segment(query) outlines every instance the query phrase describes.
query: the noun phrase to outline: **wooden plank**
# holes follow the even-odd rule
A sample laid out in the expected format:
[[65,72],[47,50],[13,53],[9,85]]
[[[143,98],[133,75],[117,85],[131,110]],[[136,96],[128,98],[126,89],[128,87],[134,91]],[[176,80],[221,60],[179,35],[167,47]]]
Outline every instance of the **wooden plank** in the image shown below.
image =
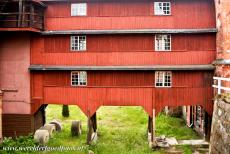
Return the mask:
[[31,2],[30,5],[30,27],[33,27],[34,25],[34,12],[35,14],[34,10],[34,6]]
[[27,21],[25,13],[26,11],[26,4],[23,0],[22,5],[22,17],[21,26],[23,27],[27,27],[27,25],[28,21]]
[[23,9],[22,11],[23,3],[23,1],[22,0],[19,0],[18,4],[19,2],[19,8],[18,6],[19,11],[18,16],[18,27],[21,27],[22,23],[21,24],[22,18],[22,13]]
[[46,23],[47,27],[47,30],[84,30],[88,29],[89,30],[94,29],[96,30],[105,29],[109,30],[114,29],[147,29],[152,27],[159,28],[183,29],[184,28],[216,28],[215,17],[215,6],[213,1],[207,0],[200,1],[200,0],[192,0],[192,4],[190,0],[184,0],[183,2],[180,0],[175,0],[172,4],[172,16],[166,16],[162,17],[153,15],[153,1],[107,1],[99,2],[101,1],[93,2],[91,1],[87,2],[87,9],[88,7],[87,17],[70,17],[70,3],[58,3],[47,3],[48,6],[47,11],[47,19]]
[[67,66],[49,65],[31,65],[29,68],[29,70],[34,71],[64,71],[83,70],[87,71],[92,70],[98,70],[107,71],[111,70],[124,71],[124,70],[131,71],[145,71],[162,70],[160,71],[167,70],[179,70],[183,71],[200,70],[214,70],[214,66],[210,65],[162,65],[144,66]]
[[167,33],[174,34],[191,34],[208,33],[216,33],[217,31],[217,29],[215,28],[209,28],[207,29],[142,29],[118,30],[62,30],[48,31],[44,31],[43,30],[42,35],[66,35],[75,34],[73,35],[92,34],[96,35],[101,34],[169,34]]
[[152,117],[152,129],[151,136],[152,148],[155,148],[157,146],[156,143],[156,133],[155,135],[156,125],[155,119],[156,115],[155,110],[154,108],[152,111],[153,112]]

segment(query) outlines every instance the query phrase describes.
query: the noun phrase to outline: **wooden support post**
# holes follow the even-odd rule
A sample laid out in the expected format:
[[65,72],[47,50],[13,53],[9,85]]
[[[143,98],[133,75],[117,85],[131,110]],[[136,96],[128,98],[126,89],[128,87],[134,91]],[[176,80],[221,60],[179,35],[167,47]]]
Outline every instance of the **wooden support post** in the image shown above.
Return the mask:
[[23,3],[22,0],[19,0],[19,4],[18,9],[19,13],[18,11],[18,27],[21,27],[22,15],[22,7]]
[[34,27],[34,12],[35,14],[34,10],[34,6],[31,2],[30,5],[30,20],[29,24],[30,22],[30,27]]
[[96,132],[97,128],[97,122],[96,113],[92,116],[93,128],[94,132]]
[[149,115],[148,124],[148,133],[151,133],[152,131],[152,125],[153,127],[152,123],[152,119]]
[[23,28],[28,26],[28,22],[26,21],[27,19],[25,12],[26,12],[26,3],[27,2],[23,1],[22,6],[22,25],[21,25]]
[[156,143],[155,128],[155,109],[153,109],[153,114],[151,118],[149,115],[148,126],[148,137],[149,147],[151,148],[155,148],[157,146]]
[[209,142],[210,142],[211,133],[211,129],[212,117],[208,115],[208,114],[205,110],[205,127],[204,125],[205,129],[204,127],[205,131],[205,140]]
[[97,139],[97,127],[96,112],[93,116],[89,117],[88,118],[88,127],[87,140],[87,144],[91,144],[92,141],[96,141]]

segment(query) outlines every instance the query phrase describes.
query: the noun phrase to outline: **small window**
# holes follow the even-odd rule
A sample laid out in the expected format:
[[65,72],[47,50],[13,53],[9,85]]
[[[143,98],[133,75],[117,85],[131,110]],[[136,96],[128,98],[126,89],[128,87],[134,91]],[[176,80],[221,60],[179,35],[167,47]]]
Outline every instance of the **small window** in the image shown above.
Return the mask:
[[87,4],[85,3],[77,3],[75,4],[71,4],[71,16],[86,16],[87,14]]
[[154,2],[154,14],[157,15],[171,15],[171,3],[169,2]]
[[87,84],[87,72],[85,71],[72,71],[71,74],[71,85],[74,86],[86,86]]
[[158,87],[171,87],[172,83],[172,72],[170,71],[156,71],[155,74],[155,86]]
[[71,36],[71,50],[74,51],[85,51],[86,49],[86,36]]
[[155,38],[155,51],[171,51],[171,35],[167,34],[168,35],[156,35]]

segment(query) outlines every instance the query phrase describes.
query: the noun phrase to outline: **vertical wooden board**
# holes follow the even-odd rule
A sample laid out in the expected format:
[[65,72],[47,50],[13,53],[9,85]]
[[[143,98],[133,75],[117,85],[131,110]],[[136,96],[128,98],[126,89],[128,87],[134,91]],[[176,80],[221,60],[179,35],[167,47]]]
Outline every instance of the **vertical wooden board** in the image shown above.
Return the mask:
[[32,98],[35,97],[43,98],[43,74],[39,73],[33,73],[32,75],[32,79],[33,83],[32,82],[33,86],[32,93]]
[[[173,16],[169,16],[162,18],[159,16],[153,16],[153,2],[147,1],[138,1],[132,2],[124,1],[120,2],[116,1],[105,1],[101,2],[97,1],[95,2],[89,1],[87,9],[87,16],[82,18],[80,17],[70,17],[70,3],[58,3],[60,4],[50,3],[48,4],[48,8],[46,13],[47,17],[46,23],[49,29],[102,29],[111,29],[118,28],[116,29],[151,28],[153,27],[158,28],[198,28],[202,28],[215,27],[215,9],[214,2],[209,0],[193,0],[192,2],[188,0],[177,0],[172,2],[172,12]],[[111,17],[114,19],[112,20],[106,17]],[[129,19],[129,23],[125,22]]]
[[61,72],[57,71],[54,71],[50,72],[45,72],[44,75],[44,86],[71,86],[71,72],[69,71],[63,71]]
[[44,49],[44,39],[41,37],[34,35],[35,36],[31,37],[31,48],[30,46],[31,54],[31,63],[34,64],[40,64],[44,63],[42,56],[43,57],[42,53],[43,55]]
[[[82,53],[54,53],[56,54],[50,53],[43,54],[44,60],[43,64],[50,65],[88,65],[105,66],[109,66],[132,65],[136,66],[137,65],[177,65],[181,64],[186,65],[195,64],[199,65],[212,63],[214,59],[215,51],[190,51],[192,52],[173,53],[175,52],[165,53],[161,53],[161,57],[159,53],[155,52],[133,52],[133,54],[131,54],[127,52],[117,53],[119,52],[107,53],[90,53],[86,52]],[[35,60],[32,64],[40,64],[42,63]],[[213,57],[208,56],[211,54]],[[199,57],[197,57],[197,54],[199,54]],[[138,57],[138,59],[136,58],[134,57]]]

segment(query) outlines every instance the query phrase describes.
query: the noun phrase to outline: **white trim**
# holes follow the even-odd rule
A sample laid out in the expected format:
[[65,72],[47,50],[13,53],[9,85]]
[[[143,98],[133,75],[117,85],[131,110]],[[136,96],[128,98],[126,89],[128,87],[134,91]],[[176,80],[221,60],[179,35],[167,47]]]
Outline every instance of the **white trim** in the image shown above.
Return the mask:
[[[156,34],[155,37],[155,51],[172,51],[172,39],[171,34]],[[165,48],[165,44],[164,45],[163,44],[164,43],[166,43],[166,42],[163,42],[163,37],[164,36],[169,36],[169,44],[170,42],[169,48],[171,49],[167,50]],[[162,41],[161,43],[162,43],[161,45],[162,47],[163,49],[163,47],[164,46],[164,49],[159,50],[158,48],[158,44],[157,39],[158,36],[161,36],[162,38],[161,42]]]
[[[160,88],[168,88],[172,87],[172,71],[155,71],[155,87]],[[157,86],[157,83],[161,83],[161,82],[158,82],[158,73],[163,73],[162,80],[162,85],[163,86]],[[170,82],[170,86],[165,86],[165,78],[167,74],[165,73],[169,73],[170,80],[169,84]]]
[[72,3],[71,6],[71,16],[87,16],[87,3]]
[[[171,15],[171,2],[161,2],[157,1],[159,2],[154,2],[153,11],[154,13],[152,14],[159,16],[167,16]],[[165,4],[169,4],[168,8],[169,6],[169,11],[168,9],[169,13],[170,14],[165,14],[164,11],[163,5]],[[157,8],[159,5],[160,3],[162,6],[162,10],[158,10]]]
[[212,85],[212,87],[217,89],[218,96],[219,95],[220,95],[223,89],[224,90],[230,92],[230,87],[223,87],[221,84],[222,81],[225,81],[230,82],[230,78],[217,77],[213,77],[214,80],[217,80],[217,85]]
[[[71,81],[70,79],[71,85],[71,86],[76,87],[83,87],[87,86],[87,72],[85,71],[71,71],[71,75],[70,73],[71,76]],[[80,80],[82,80],[80,77],[80,73],[82,72],[86,73],[86,79],[85,77],[86,82],[85,80],[85,85],[81,85],[80,82],[81,84]],[[78,83],[75,85],[73,85],[73,81],[72,80],[73,80],[72,75],[73,77],[73,73],[77,73],[78,75]]]
[[[74,35],[70,36],[70,50],[73,51],[86,51],[87,49],[87,39],[86,35]],[[76,41],[77,39],[77,43],[76,45]]]

